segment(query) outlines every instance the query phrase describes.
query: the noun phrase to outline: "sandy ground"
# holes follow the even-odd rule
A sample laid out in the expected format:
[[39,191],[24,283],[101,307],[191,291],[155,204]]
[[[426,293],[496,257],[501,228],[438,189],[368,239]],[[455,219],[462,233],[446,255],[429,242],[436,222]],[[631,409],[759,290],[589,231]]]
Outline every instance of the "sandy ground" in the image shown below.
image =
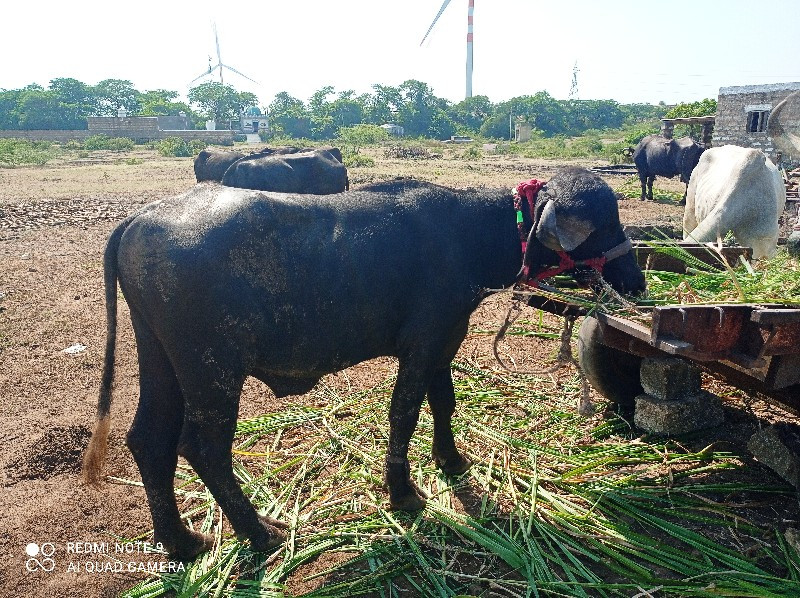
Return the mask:
[[[137,486],[110,482],[100,491],[83,486],[78,479],[80,457],[93,424],[104,347],[105,323],[102,276],[102,254],[108,234],[122,217],[154,199],[183,191],[194,184],[191,159],[162,159],[154,153],[142,150],[126,155],[95,153],[89,160],[59,162],[45,167],[0,170],[0,408],[4,417],[0,418],[0,512],[0,596],[114,596],[144,577],[144,572],[86,572],[86,566],[97,558],[75,551],[86,548],[85,543],[112,543],[121,538],[147,540],[150,521],[143,490]],[[350,171],[353,186],[394,176],[410,175],[457,187],[487,185],[508,187],[530,177],[548,178],[556,163],[514,158],[489,157],[469,164],[452,160],[380,160],[377,167]],[[137,402],[137,366],[134,344],[126,307],[119,303],[118,352],[108,475],[137,481],[139,473],[123,441]],[[624,200],[619,203],[625,223],[666,225],[680,223],[681,209],[673,204]],[[328,382],[360,388],[382,379],[395,368],[391,359],[381,359],[358,365]],[[251,416],[281,407],[264,385],[250,379],[244,390],[241,416]],[[477,311],[474,320],[483,327],[498,327],[504,307],[494,299]],[[469,337],[462,350],[472,359],[490,361],[489,339],[485,336]],[[159,559],[135,551],[124,560],[144,564]],[[734,415],[751,428],[757,424],[751,413],[747,417]],[[40,548],[33,556],[26,549],[32,542]],[[73,354],[63,351],[77,345],[85,348]],[[78,571],[69,570],[69,563],[78,563]],[[541,348],[544,354],[551,354],[553,346]]]

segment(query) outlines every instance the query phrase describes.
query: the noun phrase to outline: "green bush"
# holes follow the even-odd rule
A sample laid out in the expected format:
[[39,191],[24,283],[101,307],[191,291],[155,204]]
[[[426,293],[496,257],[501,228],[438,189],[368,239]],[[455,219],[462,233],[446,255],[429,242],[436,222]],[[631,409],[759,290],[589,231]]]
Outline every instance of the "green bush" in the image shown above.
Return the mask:
[[64,149],[71,150],[78,150],[83,149],[83,144],[77,140],[73,139],[66,142],[63,146]]
[[625,143],[630,146],[634,147],[646,136],[659,133],[659,127],[655,125],[647,125],[643,124],[631,128],[627,130],[624,139]]
[[199,139],[194,139],[189,142],[189,148],[192,155],[196,155],[200,153],[207,145],[203,140]]
[[344,152],[343,159],[344,164],[347,168],[364,167],[374,166],[375,163],[374,159],[359,153]]
[[104,134],[98,134],[86,138],[83,143],[83,148],[87,150],[100,150],[123,151],[129,151],[136,145],[132,139],[123,137],[110,138]]
[[157,143],[157,149],[162,156],[171,157],[188,157],[192,155],[191,149],[184,139],[177,137],[168,137]]
[[462,159],[472,161],[482,159],[483,155],[481,148],[475,145],[471,145],[470,147],[466,148],[462,155]]
[[11,167],[23,165],[42,165],[55,156],[57,152],[49,142],[32,142],[27,140],[12,138],[0,139],[0,167]]
[[93,135],[86,138],[83,143],[83,148],[87,150],[98,150],[105,149],[108,141],[108,136],[103,134],[99,134],[97,135]]
[[107,144],[105,149],[113,151],[129,151],[133,149],[135,145],[134,141],[129,138],[119,137],[117,138],[112,138],[108,139]]

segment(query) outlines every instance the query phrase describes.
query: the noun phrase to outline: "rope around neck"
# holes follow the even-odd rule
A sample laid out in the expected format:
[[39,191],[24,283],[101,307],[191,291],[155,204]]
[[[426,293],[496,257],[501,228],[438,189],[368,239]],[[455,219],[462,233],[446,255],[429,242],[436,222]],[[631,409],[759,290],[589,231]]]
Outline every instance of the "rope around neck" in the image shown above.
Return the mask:
[[504,369],[514,374],[533,375],[551,374],[563,367],[570,364],[575,366],[581,381],[581,394],[578,404],[578,413],[583,416],[589,416],[595,412],[594,406],[591,402],[589,384],[577,361],[572,354],[571,339],[577,316],[572,315],[564,316],[564,325],[560,337],[561,342],[556,363],[548,368],[537,370],[523,370],[507,365],[500,355],[499,344],[505,337],[507,331],[511,327],[521,314],[520,301],[513,298],[503,324],[496,335],[493,344],[493,352],[496,360]]

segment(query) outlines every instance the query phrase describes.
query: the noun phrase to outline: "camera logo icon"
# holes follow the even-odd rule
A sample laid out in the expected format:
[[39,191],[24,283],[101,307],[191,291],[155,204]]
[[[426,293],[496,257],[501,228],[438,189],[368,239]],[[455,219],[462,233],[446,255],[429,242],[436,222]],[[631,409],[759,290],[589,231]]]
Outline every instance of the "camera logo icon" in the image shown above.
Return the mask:
[[46,572],[50,572],[54,570],[55,566],[55,561],[52,557],[55,552],[55,547],[53,543],[47,542],[40,545],[36,543],[28,543],[24,551],[28,557],[25,564],[27,571],[31,572],[40,570]]

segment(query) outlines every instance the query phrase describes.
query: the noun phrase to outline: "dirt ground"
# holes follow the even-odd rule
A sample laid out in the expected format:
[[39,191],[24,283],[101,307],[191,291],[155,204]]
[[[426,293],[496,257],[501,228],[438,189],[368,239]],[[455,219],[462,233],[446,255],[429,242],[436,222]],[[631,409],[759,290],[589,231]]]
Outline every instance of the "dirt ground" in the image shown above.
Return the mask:
[[[144,577],[144,573],[85,571],[93,555],[76,552],[89,543],[113,542],[118,538],[147,540],[150,520],[142,487],[110,482],[99,491],[82,486],[78,477],[80,458],[94,420],[105,339],[105,316],[102,275],[102,254],[108,234],[121,218],[155,199],[184,191],[195,183],[191,159],[165,159],[150,151],[139,150],[124,154],[96,153],[88,159],[65,159],[43,167],[0,170],[0,410],[0,512],[4,514],[0,528],[0,596],[114,596]],[[413,176],[451,186],[511,186],[530,177],[549,178],[558,163],[492,155],[473,162],[444,159],[414,161],[383,159],[379,154],[377,166],[350,171],[353,186],[397,176]],[[133,337],[124,302],[120,302],[117,361],[108,475],[137,480],[139,474],[123,440],[136,408],[138,372]],[[733,451],[743,451],[743,442],[761,422],[781,417],[782,413],[758,403],[743,404],[735,395],[726,399],[729,422],[722,434]],[[628,198],[619,202],[623,223],[680,227],[682,209],[670,201],[646,202]],[[329,384],[362,388],[385,378],[395,367],[392,359],[378,359],[330,377]],[[281,407],[265,386],[250,379],[244,389],[241,416],[251,416]],[[504,314],[503,302],[495,298],[482,305],[472,320],[483,328],[497,328]],[[491,362],[490,336],[471,335],[461,350],[473,360]],[[794,501],[772,506],[776,521],[797,521],[798,511]],[[741,474],[753,481],[777,482],[775,475],[755,463]],[[682,190],[678,182],[660,181],[662,188]],[[607,177],[612,186],[620,185],[625,177]],[[552,354],[553,345],[541,347],[539,356]],[[132,557],[146,563],[152,557],[135,553]],[[72,561],[80,562],[80,571],[67,570]],[[303,397],[289,397],[286,401],[303,401]]]

